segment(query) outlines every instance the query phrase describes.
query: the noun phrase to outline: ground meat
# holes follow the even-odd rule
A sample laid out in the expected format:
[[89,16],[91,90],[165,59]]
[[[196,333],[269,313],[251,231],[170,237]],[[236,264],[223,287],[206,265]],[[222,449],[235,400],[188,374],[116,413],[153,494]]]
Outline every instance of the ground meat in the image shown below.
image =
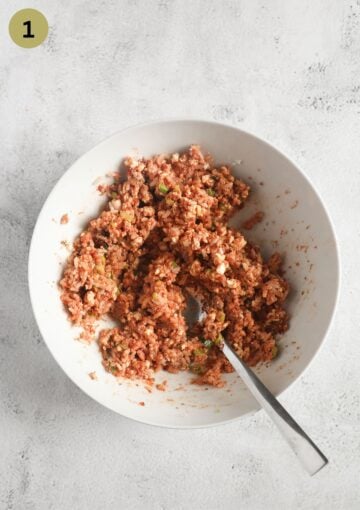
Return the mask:
[[[162,369],[170,373],[187,370],[195,374],[194,383],[221,387],[224,383],[221,374],[233,371],[232,366],[222,354],[221,346],[224,335],[249,365],[271,360],[277,353],[275,337],[288,329],[288,317],[283,305],[289,290],[288,283],[281,277],[281,257],[276,253],[265,263],[258,247],[249,243],[240,232],[228,227],[227,222],[236,210],[243,206],[250,192],[249,186],[233,176],[228,166],[214,166],[210,156],[204,156],[198,146],[192,146],[184,154],[158,155],[149,159],[126,159],[127,180],[121,182],[116,174],[112,185],[102,187],[101,192],[108,195],[108,206],[77,238],[60,283],[62,300],[73,323],[83,327],[82,338],[89,340],[93,339],[96,321],[107,314],[117,321],[116,328],[101,330],[97,338],[105,369],[117,376],[153,382],[154,372]],[[201,304],[205,317],[190,326],[185,322],[184,313],[189,295]],[[259,213],[252,222],[261,220]]]

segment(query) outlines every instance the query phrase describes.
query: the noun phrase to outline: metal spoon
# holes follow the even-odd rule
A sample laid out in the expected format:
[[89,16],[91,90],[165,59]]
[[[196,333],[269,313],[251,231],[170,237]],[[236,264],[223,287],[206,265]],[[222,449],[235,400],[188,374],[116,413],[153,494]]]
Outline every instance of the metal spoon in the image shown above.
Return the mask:
[[298,458],[310,475],[314,475],[328,463],[327,459],[320,450],[266,387],[249,367],[243,361],[229,344],[224,339],[223,352],[257,401],[277,426],[280,431]]
[[[320,450],[295,421],[268,389],[238,355],[229,343],[224,338],[223,347],[223,352],[256,400],[274,422],[298,458],[310,475],[314,475],[328,463],[327,459]],[[187,306],[184,314],[186,322],[190,326],[197,321],[202,321],[206,315],[201,306],[200,302],[194,297],[189,294],[187,296]]]

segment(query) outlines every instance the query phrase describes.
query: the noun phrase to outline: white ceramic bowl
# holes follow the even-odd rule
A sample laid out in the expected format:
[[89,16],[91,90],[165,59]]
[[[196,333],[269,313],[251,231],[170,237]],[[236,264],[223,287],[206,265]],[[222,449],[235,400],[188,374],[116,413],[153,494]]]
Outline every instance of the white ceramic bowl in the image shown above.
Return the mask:
[[[217,162],[231,163],[235,174],[249,183],[254,191],[246,207],[235,218],[234,223],[240,222],[259,209],[265,212],[265,220],[247,236],[259,243],[265,256],[276,250],[285,254],[286,277],[290,280],[292,290],[288,303],[291,320],[290,330],[280,341],[281,351],[279,357],[269,365],[256,369],[261,378],[274,394],[278,395],[290,386],[304,371],[314,357],[324,339],[334,311],[338,292],[339,270],[338,254],[333,229],[323,204],[309,181],[293,163],[269,144],[250,134],[232,127],[212,122],[188,120],[171,120],[142,125],[119,132],[101,143],[77,160],[54,187],[40,213],[33,235],[29,259],[29,282],[32,305],[41,334],[57,362],[71,379],[86,393],[98,402],[122,415],[145,423],[170,427],[188,428],[207,426],[231,421],[257,409],[257,405],[236,375],[229,374],[225,389],[204,388],[189,384],[192,375],[185,373],[177,374],[159,373],[159,381],[167,379],[169,387],[167,392],[153,391],[150,395],[140,383],[118,380],[104,371],[96,344],[87,346],[75,339],[79,331],[70,325],[60,300],[57,286],[68,252],[62,241],[72,241],[84,227],[89,219],[97,215],[104,198],[100,197],[96,188],[98,183],[107,181],[105,174],[118,168],[120,162],[127,155],[151,155],[155,153],[178,151],[193,143],[200,144],[204,150],[213,154]],[[62,226],[59,220],[64,213],[68,213],[70,222]],[[98,380],[91,380],[88,373],[96,371]]]

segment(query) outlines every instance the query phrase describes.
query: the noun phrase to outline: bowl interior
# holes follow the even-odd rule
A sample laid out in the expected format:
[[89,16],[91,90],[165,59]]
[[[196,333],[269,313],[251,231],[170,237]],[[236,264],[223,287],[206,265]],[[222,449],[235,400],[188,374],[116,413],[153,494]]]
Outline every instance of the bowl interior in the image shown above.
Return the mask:
[[[71,242],[92,217],[96,216],[104,200],[97,192],[97,184],[110,180],[105,174],[118,169],[121,161],[127,155],[151,155],[155,153],[179,151],[193,143],[199,144],[214,156],[217,163],[231,163],[234,174],[249,183],[252,189],[251,199],[231,222],[236,226],[260,209],[265,213],[265,219],[246,236],[260,245],[265,257],[276,251],[285,255],[286,276],[290,282],[292,290],[288,302],[288,308],[291,315],[291,328],[280,340],[280,356],[270,364],[255,369],[274,394],[282,392],[302,373],[316,353],[326,333],[335,306],[338,284],[338,261],[336,245],[330,222],[319,197],[305,177],[287,158],[262,140],[235,128],[215,123],[199,121],[168,121],[144,125],[120,132],[98,145],[82,157],[64,174],[49,196],[40,214],[34,231],[29,258],[29,285],[34,312],[43,338],[60,366],[77,385],[95,400],[121,414],[151,424],[176,427],[205,426],[231,420],[257,409],[257,405],[236,374],[227,375],[227,386],[221,390],[190,385],[191,375],[186,373],[176,374],[158,373],[158,381],[168,380],[169,391],[163,392],[155,390],[150,394],[139,382],[118,380],[104,371],[96,344],[86,345],[75,340],[78,330],[70,325],[59,298],[57,284],[69,251],[64,241]],[[69,224],[61,225],[59,220],[64,213],[69,214]],[[88,374],[95,371],[98,380],[91,380]]]

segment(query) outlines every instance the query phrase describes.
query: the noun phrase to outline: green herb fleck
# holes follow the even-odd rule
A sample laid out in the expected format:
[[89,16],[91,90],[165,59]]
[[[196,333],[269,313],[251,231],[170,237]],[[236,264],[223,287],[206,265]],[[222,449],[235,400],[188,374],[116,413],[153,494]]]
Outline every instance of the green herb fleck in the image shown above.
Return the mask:
[[214,197],[216,193],[215,192],[212,188],[210,188],[206,190],[208,195],[212,197]]
[[224,312],[221,311],[219,314],[219,321],[223,323],[224,321],[225,323],[225,317],[226,317]]
[[202,375],[205,371],[205,368],[197,363],[191,363],[189,367],[191,371],[192,372],[198,375]]
[[194,352],[195,356],[204,356],[202,355],[206,354],[204,350],[202,349],[196,349],[192,352]]
[[220,210],[224,211],[224,212],[229,210],[231,209],[231,205],[230,204],[222,203],[221,203],[219,207],[220,209]]
[[220,333],[214,341],[215,344],[219,346],[221,345],[221,344],[224,340],[223,335]]
[[158,188],[160,192],[160,193],[165,194],[169,191],[169,189],[165,184],[161,183],[160,183]]
[[275,344],[272,349],[272,359],[274,359],[278,354],[278,348]]
[[206,348],[208,349],[212,347],[213,343],[211,340],[205,340],[203,343]]

